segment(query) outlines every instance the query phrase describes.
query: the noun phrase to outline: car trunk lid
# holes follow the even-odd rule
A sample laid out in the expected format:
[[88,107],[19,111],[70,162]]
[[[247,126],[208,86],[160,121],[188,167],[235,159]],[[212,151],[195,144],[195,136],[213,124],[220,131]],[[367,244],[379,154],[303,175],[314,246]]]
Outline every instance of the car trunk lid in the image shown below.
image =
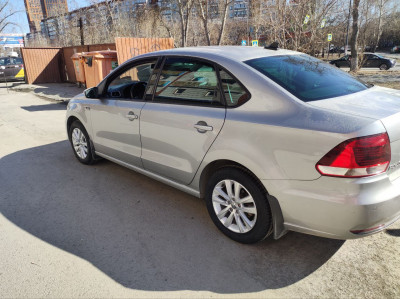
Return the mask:
[[394,180],[400,177],[400,91],[381,87],[374,87],[365,91],[340,97],[312,102],[309,102],[308,104],[322,108],[369,118],[379,120],[382,122],[387,131],[391,145],[391,161],[388,170],[388,174],[391,180]]

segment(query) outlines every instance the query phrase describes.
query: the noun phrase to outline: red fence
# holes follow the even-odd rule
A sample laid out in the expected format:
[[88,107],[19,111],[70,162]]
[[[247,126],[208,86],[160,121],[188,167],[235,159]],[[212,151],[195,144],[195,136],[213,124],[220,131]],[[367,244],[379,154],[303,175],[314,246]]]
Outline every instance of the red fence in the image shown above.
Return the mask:
[[170,49],[174,47],[174,40],[171,38],[115,38],[116,45],[116,49],[118,53],[118,63],[120,64],[131,58],[141,54],[161,50]]
[[60,71],[62,68],[62,59],[61,48],[22,48],[22,56],[24,61],[26,81],[30,84],[45,83],[57,83],[62,82],[62,76]]
[[74,67],[71,57],[75,53],[96,51],[103,50],[117,50],[118,54],[118,62],[119,64],[135,56],[146,53],[161,50],[170,49],[174,47],[174,40],[171,38],[116,38],[116,44],[104,44],[81,46],[58,48],[22,48],[22,55],[25,66],[26,81],[30,84],[45,83],[72,82],[76,82]]

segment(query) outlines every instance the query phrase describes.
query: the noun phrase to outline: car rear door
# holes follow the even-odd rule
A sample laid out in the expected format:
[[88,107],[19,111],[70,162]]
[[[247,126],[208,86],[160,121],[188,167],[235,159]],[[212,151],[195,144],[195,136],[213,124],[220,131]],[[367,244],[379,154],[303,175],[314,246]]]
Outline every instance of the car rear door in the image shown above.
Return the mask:
[[184,184],[190,183],[206,153],[219,133],[224,123],[226,111],[223,98],[221,94],[216,69],[213,63],[197,59],[177,57],[167,57],[165,61],[160,74],[158,82],[155,87],[154,98],[143,107],[140,120],[140,130],[142,145],[142,162],[145,169]]

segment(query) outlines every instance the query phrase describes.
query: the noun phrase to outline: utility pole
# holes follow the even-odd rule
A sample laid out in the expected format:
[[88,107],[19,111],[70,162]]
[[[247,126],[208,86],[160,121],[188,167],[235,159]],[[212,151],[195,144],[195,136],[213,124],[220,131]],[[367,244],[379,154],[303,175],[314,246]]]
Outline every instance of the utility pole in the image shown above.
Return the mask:
[[344,51],[344,55],[347,55],[348,43],[348,38],[349,30],[350,20],[351,8],[352,0],[350,0],[349,6],[348,21],[347,26],[346,39]]

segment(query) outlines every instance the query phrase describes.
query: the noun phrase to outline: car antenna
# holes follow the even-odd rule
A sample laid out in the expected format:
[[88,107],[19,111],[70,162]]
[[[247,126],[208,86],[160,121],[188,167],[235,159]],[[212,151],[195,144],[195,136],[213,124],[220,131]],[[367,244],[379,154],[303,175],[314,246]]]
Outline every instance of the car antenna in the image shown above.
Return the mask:
[[275,41],[275,42],[272,43],[268,46],[263,47],[266,49],[273,50],[278,50],[279,48],[279,43]]

